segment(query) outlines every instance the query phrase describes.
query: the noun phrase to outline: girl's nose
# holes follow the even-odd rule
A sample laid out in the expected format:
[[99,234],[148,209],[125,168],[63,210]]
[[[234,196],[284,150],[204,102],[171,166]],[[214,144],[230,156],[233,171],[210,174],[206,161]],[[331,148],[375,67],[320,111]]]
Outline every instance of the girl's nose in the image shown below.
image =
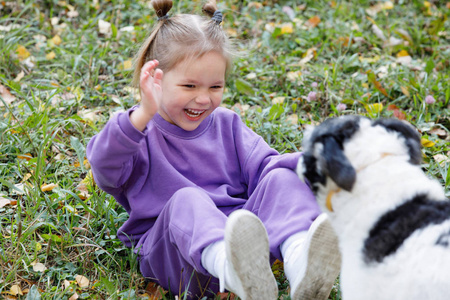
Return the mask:
[[198,95],[197,96],[195,100],[196,103],[201,105],[208,104],[209,104],[210,100],[209,94],[207,93],[202,93]]

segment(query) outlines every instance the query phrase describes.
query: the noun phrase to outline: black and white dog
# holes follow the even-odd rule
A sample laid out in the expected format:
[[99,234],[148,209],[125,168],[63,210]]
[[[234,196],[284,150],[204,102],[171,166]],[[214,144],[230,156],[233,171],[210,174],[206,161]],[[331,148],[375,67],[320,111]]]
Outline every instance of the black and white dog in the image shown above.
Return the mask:
[[395,119],[385,119],[373,120],[357,116],[346,116],[328,120],[305,133],[303,145],[304,154],[298,163],[297,174],[309,183],[323,211],[327,212],[338,237],[342,260],[340,283],[344,300],[439,300],[450,299],[450,201],[446,198],[442,187],[438,181],[428,178],[421,168],[422,155],[419,135],[411,125]]

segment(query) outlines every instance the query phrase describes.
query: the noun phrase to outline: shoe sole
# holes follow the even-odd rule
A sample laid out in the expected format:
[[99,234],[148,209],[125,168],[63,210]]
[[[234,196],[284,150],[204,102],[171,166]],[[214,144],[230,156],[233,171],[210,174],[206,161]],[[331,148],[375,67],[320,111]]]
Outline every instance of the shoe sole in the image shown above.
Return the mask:
[[263,224],[256,215],[246,210],[240,210],[231,214],[228,219],[226,226],[226,245],[227,257],[229,257],[238,277],[241,281],[246,298],[242,300],[273,300],[278,298],[278,287],[270,266],[269,253],[269,243],[267,233]]
[[341,256],[339,250],[337,237],[335,232],[325,214],[318,216],[318,223],[314,222],[313,225],[317,224],[317,228],[311,228],[314,232],[305,247],[309,247],[308,254],[308,263],[304,278],[296,289],[295,294],[291,296],[291,300],[326,300],[329,296],[336,279],[339,274],[341,265]]

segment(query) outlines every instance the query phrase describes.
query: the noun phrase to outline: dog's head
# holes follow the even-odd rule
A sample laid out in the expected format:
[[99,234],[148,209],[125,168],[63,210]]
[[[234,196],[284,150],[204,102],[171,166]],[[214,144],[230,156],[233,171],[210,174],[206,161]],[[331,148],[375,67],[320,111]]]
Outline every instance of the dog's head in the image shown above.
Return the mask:
[[327,180],[331,180],[340,188],[347,191],[351,191],[356,181],[357,171],[388,155],[397,155],[409,157],[409,162],[416,165],[420,164],[422,156],[421,151],[420,137],[414,128],[406,122],[394,119],[384,119],[372,120],[359,116],[345,116],[326,120],[317,127],[308,128],[305,133],[303,141],[303,154],[296,169],[300,178],[309,182],[314,193],[316,193],[320,186],[327,186]]

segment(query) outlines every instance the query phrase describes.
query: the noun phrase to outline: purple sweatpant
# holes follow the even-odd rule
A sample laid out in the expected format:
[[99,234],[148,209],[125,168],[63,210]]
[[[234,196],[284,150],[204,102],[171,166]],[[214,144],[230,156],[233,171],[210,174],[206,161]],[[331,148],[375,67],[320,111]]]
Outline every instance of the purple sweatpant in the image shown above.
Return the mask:
[[201,265],[201,254],[203,249],[212,243],[224,239],[224,230],[227,217],[232,211],[239,209],[246,209],[257,215],[265,225],[269,238],[271,256],[273,260],[282,259],[279,247],[282,242],[292,234],[308,229],[315,218],[319,215],[320,211],[312,193],[308,187],[300,181],[294,171],[287,169],[279,168],[271,171],[264,177],[248,200],[237,206],[227,207],[218,207],[202,189],[190,187],[181,189],[174,194],[161,213],[143,242],[140,251],[140,267],[142,274],[176,295],[180,295],[187,290],[191,299],[199,299],[204,296],[211,296],[219,291],[218,279],[211,276]]

